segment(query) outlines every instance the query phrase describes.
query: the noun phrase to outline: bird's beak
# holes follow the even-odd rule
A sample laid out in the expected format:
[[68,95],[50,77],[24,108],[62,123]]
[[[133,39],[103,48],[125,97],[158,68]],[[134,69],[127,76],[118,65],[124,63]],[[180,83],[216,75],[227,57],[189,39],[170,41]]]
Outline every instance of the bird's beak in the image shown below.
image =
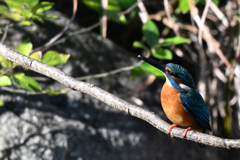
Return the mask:
[[163,72],[165,75],[166,73],[166,65],[158,62],[152,59],[144,57],[140,55],[138,55],[138,58],[143,60],[144,61],[157,68]]

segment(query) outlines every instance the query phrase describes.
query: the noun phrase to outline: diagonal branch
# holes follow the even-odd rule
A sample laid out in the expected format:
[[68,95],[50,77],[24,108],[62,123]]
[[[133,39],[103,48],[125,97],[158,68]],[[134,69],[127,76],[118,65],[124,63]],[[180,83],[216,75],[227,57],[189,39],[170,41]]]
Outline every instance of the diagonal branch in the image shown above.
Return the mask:
[[[164,121],[152,112],[146,110],[131,104],[117,97],[94,85],[79,81],[69,76],[63,72],[56,68],[45,64],[33,59],[23,55],[15,51],[10,49],[6,46],[0,43],[0,55],[7,59],[11,61],[19,64],[36,72],[40,73],[49,77],[61,83],[74,90],[78,90],[87,94],[123,112],[139,118],[149,123],[158,129],[165,133],[167,133],[169,126],[169,124]],[[189,140],[208,145],[218,147],[230,149],[231,148],[240,148],[240,139],[225,139],[214,136],[193,131],[187,133],[186,139]],[[181,138],[183,138],[183,129],[177,128],[173,128],[170,136]]]

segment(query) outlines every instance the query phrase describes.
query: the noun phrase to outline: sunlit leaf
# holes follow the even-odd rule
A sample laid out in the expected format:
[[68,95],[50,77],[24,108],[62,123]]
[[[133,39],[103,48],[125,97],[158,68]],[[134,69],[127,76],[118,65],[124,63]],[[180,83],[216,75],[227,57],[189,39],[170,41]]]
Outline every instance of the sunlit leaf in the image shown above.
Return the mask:
[[50,89],[46,89],[47,94],[50,96],[55,96],[61,94],[65,94],[67,92],[65,91],[54,91]]
[[3,75],[5,76],[0,76],[0,86],[9,86],[13,83],[11,83],[11,79],[7,76]]
[[142,28],[143,34],[146,39],[147,44],[151,47],[153,47],[157,45],[158,44],[159,36],[159,32],[157,26],[156,27],[155,23],[150,20],[148,20],[143,26]]
[[41,13],[52,8],[54,4],[54,3],[49,2],[45,1],[44,1],[40,3],[33,8],[33,11],[37,14]]
[[171,60],[172,58],[172,52],[170,50],[161,48],[157,48],[159,49],[152,49],[152,53],[153,57],[160,59]]
[[50,14],[46,14],[45,17],[48,18],[57,19],[58,17],[58,16]]
[[29,26],[33,23],[31,21],[25,20],[23,21],[21,21],[20,24],[23,25]]
[[187,13],[190,9],[189,0],[179,0],[179,9],[182,11],[180,12]]
[[69,58],[71,56],[68,54],[61,54],[55,51],[49,51],[47,52],[43,55],[42,62],[48,64],[48,65],[52,65],[65,64]]
[[231,130],[232,130],[232,126],[231,119],[229,115],[227,115],[224,119],[224,129],[226,133],[230,134]]
[[133,46],[139,48],[146,50],[147,52],[151,52],[150,51],[145,45],[138,41],[134,41]]
[[139,67],[135,67],[131,70],[130,74],[130,78],[132,78],[141,77],[145,75],[146,73],[142,68],[138,66]]
[[163,73],[158,69],[151,65],[145,62],[141,64],[143,65],[139,66],[145,71],[156,76],[156,77],[163,78],[165,77]]
[[182,37],[173,37],[171,38],[167,38],[164,40],[165,41],[161,43],[157,46],[160,47],[167,46],[178,45],[184,43],[190,42],[190,40]]
[[[122,15],[118,17],[116,17],[118,13],[120,13],[122,11],[121,6],[120,6],[118,1],[114,0],[108,0],[107,15],[108,18],[112,18],[113,20],[114,21],[120,23],[126,24],[127,22],[127,17],[126,19],[125,15]],[[97,0],[82,0],[82,1],[85,5],[91,9],[95,10],[96,11],[100,14],[102,14],[102,10],[101,1]]]
[[0,57],[0,61],[2,66],[6,68],[10,68],[12,66],[12,62],[1,56]]
[[4,106],[4,103],[1,99],[0,102],[0,107]]
[[125,16],[126,15],[120,15],[118,19],[122,24],[127,24],[128,22]]
[[15,8],[19,7],[19,9],[30,9],[39,3],[39,0],[5,0],[6,3],[10,5]]
[[32,78],[28,76],[27,76],[23,73],[17,73],[12,76],[12,80],[20,87],[29,91],[40,92],[42,89],[38,82]]
[[[45,1],[43,1],[39,3],[39,0],[5,0],[5,1],[7,5],[10,9],[8,12],[7,8],[5,6],[1,7],[0,8],[0,14],[2,14],[9,18],[14,20],[15,21],[20,22],[20,24],[25,25],[29,25],[34,24],[34,21],[37,20],[43,23],[43,18],[45,18],[45,13],[42,13],[47,10],[48,10],[52,7],[54,3]],[[9,13],[8,13],[9,11],[11,12]]]
[[38,52],[33,52],[35,53],[32,53],[30,57],[36,60],[40,61],[40,58]]
[[24,55],[29,56],[30,52],[31,51],[33,46],[29,39],[27,39],[25,40],[18,45],[16,49],[16,50]]

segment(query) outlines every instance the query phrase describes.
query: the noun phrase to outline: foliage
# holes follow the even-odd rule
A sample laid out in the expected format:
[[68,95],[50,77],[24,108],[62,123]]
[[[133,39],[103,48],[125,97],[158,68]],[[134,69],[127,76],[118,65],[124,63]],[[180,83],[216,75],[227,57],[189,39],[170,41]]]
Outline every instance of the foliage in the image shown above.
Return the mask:
[[[152,55],[155,58],[165,60],[171,60],[172,58],[172,52],[168,49],[162,47],[165,47],[171,46],[173,45],[177,45],[185,43],[190,42],[190,40],[182,37],[178,37],[166,38],[163,42],[159,43],[159,39],[160,35],[158,29],[156,25],[153,21],[149,20],[143,25],[142,30],[143,34],[146,40],[147,46],[142,43],[136,40],[133,44],[134,47],[140,48],[146,51],[148,56]],[[142,76],[148,73],[152,74],[158,77],[163,78],[163,74],[159,70],[152,66],[145,63],[143,63],[138,67],[134,67],[131,71],[130,77],[133,78]]]
[[57,53],[59,52],[53,51],[52,50],[47,52],[43,55],[42,62],[52,66],[60,64],[65,64],[70,56],[70,55],[63,54]]
[[20,23],[20,24],[25,25],[30,25],[34,24],[34,21],[38,21],[42,23],[44,22],[44,18],[58,18],[54,15],[46,14],[43,12],[46,11],[52,8],[54,4],[55,3],[44,1],[43,1],[39,3],[39,0],[5,0],[6,5],[0,5],[0,14],[5,16],[8,18]]
[[[108,0],[107,14],[107,18],[108,17],[112,19],[116,22],[123,23],[121,24],[126,24],[128,22],[126,17],[125,16],[125,15],[118,16],[116,15],[122,11],[122,10],[127,8],[134,4],[137,0],[127,0],[129,1],[123,0]],[[94,10],[99,13],[103,12],[102,11],[101,5],[101,1],[99,0],[82,0],[83,3],[88,7]]]
[[[166,47],[189,42],[191,41],[187,39],[182,37],[174,37],[165,39],[163,43],[159,43],[160,34],[158,28],[154,22],[150,20],[148,20],[142,27],[142,31],[144,36],[146,40],[147,46],[142,43],[136,40],[133,44],[134,47],[140,48],[144,50],[148,53],[149,57],[151,54],[154,58],[166,60],[171,60],[172,58],[172,52],[168,49],[163,47]],[[116,16],[122,9],[126,9],[132,5],[137,1],[135,0],[126,1],[122,0],[108,0],[107,15],[109,18],[113,18],[115,22],[120,22],[124,24],[126,24],[127,23],[126,18],[124,15],[121,16],[116,18]],[[142,65],[138,67],[134,67],[131,71],[130,77],[133,78],[142,76],[146,74],[146,73],[150,73],[153,74],[158,77],[164,77],[162,73],[160,72],[154,67],[145,63],[142,64]],[[102,10],[101,5],[101,1],[97,0],[83,0],[82,2],[87,6],[92,9],[98,12],[100,14]],[[124,16],[125,17],[121,19],[122,16]]]
[[[50,51],[46,52],[43,56],[38,56],[40,55],[36,52],[35,52],[30,55],[30,51],[32,50],[32,43],[31,43],[29,39],[25,40],[17,46],[16,50],[21,53],[27,56],[29,56],[37,60],[47,64],[50,65],[54,65],[65,64],[69,58],[70,56],[71,55],[61,54],[55,51]],[[2,70],[0,70],[2,74],[1,73],[0,80],[0,86],[8,86],[12,84],[11,80],[12,81],[18,86],[29,91],[35,92],[39,92],[43,90],[42,89],[38,82],[32,78],[28,76],[27,76],[22,72],[14,73],[10,73],[6,71]],[[11,69],[18,67],[18,65],[12,63],[6,59],[2,57],[0,57],[2,67],[6,69],[6,70]],[[51,95],[56,95],[60,93],[56,91],[52,91],[48,89],[47,92]]]
[[[181,13],[186,14],[190,9],[189,0],[179,0],[179,4],[178,7],[175,12],[178,14],[178,13],[183,12]],[[198,0],[200,1],[193,0],[194,2],[200,5],[205,5],[206,1],[204,0]],[[215,3],[217,5],[219,4],[219,0],[212,0],[214,4]]]
[[[44,22],[44,18],[58,18],[54,15],[45,14],[44,12],[52,8],[55,3],[45,1],[39,2],[39,0],[6,0],[0,4],[0,14],[23,25],[31,25],[35,24],[34,21],[38,21],[42,23]],[[2,67],[0,71],[0,86],[7,86],[16,85],[21,88],[33,92],[41,92],[42,88],[38,82],[33,78],[29,76],[25,75],[26,68],[22,68],[21,72],[21,66],[8,60],[1,56],[0,57],[0,63]],[[29,56],[34,59],[53,66],[66,63],[70,56],[65,54],[59,53],[55,51],[48,51],[44,54],[37,52],[31,53],[32,48],[33,50],[33,45],[29,39],[26,39],[17,46],[16,50],[20,53],[26,56]],[[50,95],[57,95],[65,92],[53,91],[49,89],[46,89],[46,93]],[[5,104],[1,100],[0,102],[0,106]],[[18,66],[18,73],[14,70]]]

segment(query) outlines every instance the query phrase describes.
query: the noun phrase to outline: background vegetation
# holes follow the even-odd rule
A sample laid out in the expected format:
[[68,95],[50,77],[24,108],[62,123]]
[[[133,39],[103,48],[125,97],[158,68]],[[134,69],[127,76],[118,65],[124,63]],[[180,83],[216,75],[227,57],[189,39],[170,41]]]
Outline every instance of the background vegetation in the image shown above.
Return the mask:
[[[240,94],[239,90],[240,86],[240,78],[239,57],[240,53],[239,32],[239,1],[206,1],[202,0],[198,1],[184,0],[178,1],[174,0],[168,1],[138,1],[110,0],[101,2],[98,0],[83,0],[78,2],[78,11],[72,9],[71,3],[67,1],[56,1],[20,0],[18,1],[10,0],[1,1],[0,10],[3,19],[11,19],[10,23],[1,28],[2,34],[2,43],[7,37],[8,28],[19,23],[23,27],[44,27],[45,19],[57,19],[58,16],[45,12],[53,8],[73,18],[76,16],[75,22],[84,26],[87,31],[92,31],[102,36],[102,45],[104,45],[104,39],[108,39],[114,44],[118,45],[124,52],[128,53],[129,59],[140,54],[156,59],[164,63],[173,62],[182,65],[190,71],[194,78],[197,88],[205,100],[212,117],[213,134],[220,137],[236,139],[240,137]],[[27,74],[28,70],[0,56],[1,68],[0,86],[7,87],[20,88],[35,93],[53,95],[65,94],[69,90],[52,90],[48,88],[43,89],[37,80]],[[83,33],[77,31],[70,35],[63,35],[72,22],[71,20],[57,36],[52,36],[51,42],[44,46],[35,46],[29,38],[23,39],[15,49],[19,52],[47,64],[55,66],[66,63],[71,55],[52,50],[47,48],[61,43],[61,36],[69,40],[72,36]],[[145,88],[152,85],[156,78],[163,79],[164,76],[157,70],[146,63],[133,65],[126,70],[121,68],[115,68],[121,71],[129,72],[129,80],[144,76],[146,80],[135,89],[133,96],[143,92]],[[240,156],[234,151],[230,151],[232,159],[236,159]],[[1,101],[1,105],[4,106],[4,101]],[[61,8],[66,5],[66,9]],[[115,74],[111,72],[107,75]],[[76,5],[77,0],[73,1]],[[149,77],[149,73],[153,75]]]

